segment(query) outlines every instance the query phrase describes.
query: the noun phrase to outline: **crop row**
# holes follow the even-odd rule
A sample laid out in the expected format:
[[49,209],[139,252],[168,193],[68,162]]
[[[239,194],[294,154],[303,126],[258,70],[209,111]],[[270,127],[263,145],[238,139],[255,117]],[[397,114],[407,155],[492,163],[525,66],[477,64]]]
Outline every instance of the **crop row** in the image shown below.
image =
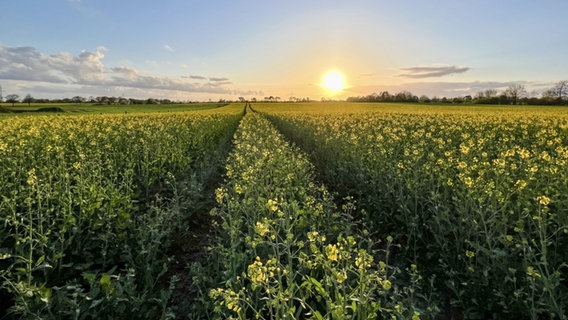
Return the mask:
[[564,318],[568,308],[568,285],[566,281],[568,253],[568,118],[564,116],[555,117],[525,113],[482,113],[468,114],[425,112],[419,113],[374,112],[344,113],[316,112],[309,113],[283,112],[260,104],[258,109],[267,113],[280,130],[310,153],[324,180],[344,195],[353,195],[363,209],[360,213],[372,232],[392,234],[404,257],[417,265],[429,279],[433,279],[438,292],[447,302],[445,309],[468,318]]
[[264,117],[254,113],[248,113],[243,119],[234,136],[234,149],[227,159],[225,183],[215,192],[219,206],[212,211],[216,225],[216,240],[211,244],[205,266],[194,279],[204,279],[196,284],[202,288],[202,300],[213,299],[207,306],[211,317],[223,319],[287,319],[302,318],[325,319],[371,319],[391,317],[419,319],[423,315],[434,315],[420,291],[421,279],[414,264],[405,270],[389,264],[392,237],[380,245],[368,240],[367,231],[359,228],[350,216],[355,206],[349,200],[339,211],[325,187],[317,184],[314,178],[314,167],[298,149],[287,142],[283,137]]
[[0,132],[0,308],[0,318],[5,309],[9,318],[155,318],[163,315],[168,297],[167,279],[162,279],[170,261],[165,252],[172,229],[183,219],[193,200],[186,195],[198,192],[210,162],[221,156],[221,146],[227,143],[242,114],[242,109],[229,108],[224,110],[171,114],[16,117],[4,120]]

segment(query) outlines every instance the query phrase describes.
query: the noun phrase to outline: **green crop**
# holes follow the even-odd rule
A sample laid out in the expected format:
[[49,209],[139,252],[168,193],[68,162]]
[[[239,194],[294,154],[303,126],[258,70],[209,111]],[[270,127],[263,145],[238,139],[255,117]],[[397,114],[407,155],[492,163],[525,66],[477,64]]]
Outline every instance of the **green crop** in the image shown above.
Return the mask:
[[349,213],[355,208],[349,200],[339,212],[326,188],[314,181],[314,168],[303,154],[288,143],[266,119],[255,113],[245,115],[235,135],[235,147],[227,159],[225,184],[215,194],[220,207],[213,211],[215,221],[218,221],[218,237],[211,247],[207,270],[219,276],[210,282],[224,284],[210,289],[209,297],[213,299],[216,316],[223,319],[286,319],[302,318],[325,319],[371,319],[393,317],[417,319],[434,315],[435,309],[428,309],[420,291],[421,279],[414,264],[407,272],[389,264],[392,237],[379,249],[378,243],[369,241],[367,231],[357,229]]
[[566,281],[568,253],[568,118],[565,112],[545,109],[468,109],[401,107],[380,108],[375,105],[364,105],[359,109],[349,105],[343,111],[336,105],[328,109],[307,107],[305,112],[279,110],[268,106],[258,106],[289,137],[310,152],[325,181],[336,191],[356,197],[362,210],[359,214],[372,232],[392,234],[396,243],[402,244],[402,252],[406,260],[419,266],[425,276],[435,279],[436,288],[447,302],[444,309],[456,309],[467,318],[539,318],[543,316],[564,319],[567,310],[568,292]]
[[[185,315],[192,319],[424,319],[447,318],[482,319],[565,319],[568,310],[568,112],[562,108],[512,107],[458,107],[339,103],[273,103],[249,105],[243,118],[242,104],[189,112],[88,115],[10,115],[0,120],[0,319],[171,318]],[[185,262],[192,262],[179,287],[172,266],[172,240],[177,244],[192,239],[204,247]],[[210,208],[210,217],[199,216],[202,240],[192,236],[189,221]],[[215,184],[224,165],[224,181]],[[185,301],[180,287],[188,290]],[[212,231],[203,237],[210,222]]]
[[0,298],[9,315],[15,318],[155,318],[165,313],[169,290],[158,284],[167,270],[169,258],[164,251],[173,228],[182,218],[180,187],[196,180],[196,171],[201,170],[229,138],[240,116],[241,108],[228,110],[170,114],[12,117],[3,121],[0,135]]

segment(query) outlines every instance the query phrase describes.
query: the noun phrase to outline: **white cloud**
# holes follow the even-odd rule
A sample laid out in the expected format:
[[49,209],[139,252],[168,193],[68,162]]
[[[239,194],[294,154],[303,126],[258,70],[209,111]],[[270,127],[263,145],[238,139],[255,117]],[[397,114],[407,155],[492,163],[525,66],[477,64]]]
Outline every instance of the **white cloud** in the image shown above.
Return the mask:
[[[175,78],[141,74],[134,68],[124,67],[108,67],[103,64],[106,48],[100,46],[95,52],[83,51],[77,56],[67,52],[61,52],[47,56],[32,47],[18,47],[12,48],[0,45],[0,79],[27,81],[38,81],[50,83],[105,87],[122,87],[142,89],[165,90],[200,93],[231,94],[236,92],[226,87],[232,82],[227,78],[209,78],[203,76],[177,77]],[[196,82],[190,80],[204,80],[208,78],[210,82]],[[146,61],[151,64],[156,61]]]
[[171,52],[173,53],[174,51],[174,49],[170,46],[166,44],[166,45],[163,46],[163,47],[166,51]]

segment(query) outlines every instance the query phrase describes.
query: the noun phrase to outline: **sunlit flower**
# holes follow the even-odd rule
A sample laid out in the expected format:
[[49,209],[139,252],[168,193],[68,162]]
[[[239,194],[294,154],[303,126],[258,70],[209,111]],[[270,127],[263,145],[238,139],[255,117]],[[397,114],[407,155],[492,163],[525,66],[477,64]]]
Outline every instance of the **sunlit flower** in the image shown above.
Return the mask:
[[266,223],[265,223],[258,221],[257,223],[256,221],[255,231],[258,235],[262,237],[267,233],[269,232],[269,225]]
[[267,206],[271,211],[276,212],[278,209],[278,202],[275,200],[269,199],[267,203]]
[[336,273],[336,281],[339,283],[343,283],[343,282],[348,279],[347,274],[345,271],[340,271]]
[[37,179],[36,172],[35,168],[32,168],[32,169],[28,171],[27,184],[31,186],[37,184]]
[[334,244],[328,244],[325,249],[325,251],[327,258],[331,261],[338,261],[339,257],[339,252],[336,245]]
[[544,206],[548,206],[550,204],[551,200],[549,197],[542,195],[537,197],[536,200],[540,205]]
[[528,266],[527,269],[527,274],[529,277],[536,278],[540,278],[542,277],[541,274],[536,271],[532,266]]

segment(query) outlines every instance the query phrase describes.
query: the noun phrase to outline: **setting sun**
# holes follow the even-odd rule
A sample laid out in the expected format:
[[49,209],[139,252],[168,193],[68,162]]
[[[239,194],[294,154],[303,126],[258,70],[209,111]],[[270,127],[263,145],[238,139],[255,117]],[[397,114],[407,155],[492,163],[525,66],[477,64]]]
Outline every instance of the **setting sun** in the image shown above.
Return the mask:
[[328,90],[332,92],[338,92],[343,90],[345,85],[344,82],[344,76],[338,71],[329,71],[324,75],[323,80],[322,86],[326,88]]

